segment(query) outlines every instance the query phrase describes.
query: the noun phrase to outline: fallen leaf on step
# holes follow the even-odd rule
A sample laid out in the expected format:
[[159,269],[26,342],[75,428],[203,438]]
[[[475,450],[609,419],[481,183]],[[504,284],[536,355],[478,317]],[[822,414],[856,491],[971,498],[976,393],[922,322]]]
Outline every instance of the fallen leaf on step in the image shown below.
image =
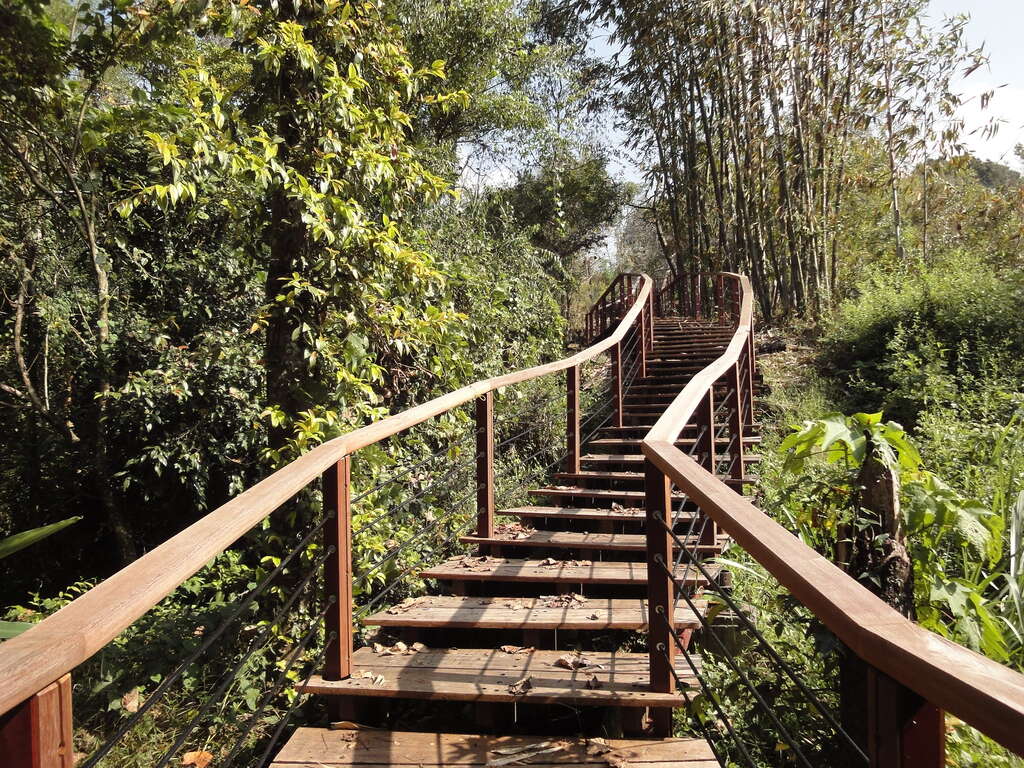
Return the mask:
[[502,757],[489,760],[486,764],[487,768],[493,768],[525,762],[536,756],[563,751],[570,745],[565,741],[546,741],[518,747],[494,750],[492,752]]
[[591,738],[586,740],[588,754],[599,756],[611,751],[613,749],[609,743],[604,739],[599,737]]
[[385,683],[385,679],[383,675],[379,675],[367,670],[362,671],[352,675],[353,678],[363,678],[371,680],[374,686],[378,687],[383,685]]
[[429,649],[424,643],[420,642],[414,642],[410,647],[411,651],[416,653],[428,651]]
[[504,645],[500,646],[500,650],[508,654],[512,654],[512,655],[532,652],[535,648],[531,647],[524,647],[512,645]]
[[595,690],[600,688],[604,685],[602,683],[596,676],[590,675],[587,680],[586,685],[587,689]]
[[394,646],[395,650],[401,653],[405,653],[408,649],[408,646],[404,642],[398,641]]
[[591,614],[588,618],[591,620],[598,620],[599,618],[598,614],[594,613],[596,614]]
[[531,676],[527,676],[509,685],[508,688],[509,693],[515,696],[525,695],[532,687]]
[[551,557],[545,559],[540,562],[540,566],[553,566],[557,565],[561,562]]
[[212,761],[214,756],[209,752],[201,750],[187,752],[183,755],[182,762],[182,766],[193,766],[196,768],[206,768]]
[[352,721],[344,720],[329,723],[328,729],[330,730],[352,731],[357,730],[382,730],[379,728],[361,724]]
[[561,655],[554,663],[554,665],[565,669],[574,670],[590,666],[590,662],[584,657],[577,653]]
[[418,601],[418,598],[407,598],[399,604],[391,607],[387,609],[386,613],[394,615],[402,613],[407,610]]

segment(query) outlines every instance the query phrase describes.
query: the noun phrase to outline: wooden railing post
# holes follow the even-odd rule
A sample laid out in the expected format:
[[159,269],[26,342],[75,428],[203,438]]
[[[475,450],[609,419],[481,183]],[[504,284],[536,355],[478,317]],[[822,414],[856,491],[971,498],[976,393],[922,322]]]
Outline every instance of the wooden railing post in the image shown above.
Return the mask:
[[0,763],[6,768],[72,768],[74,763],[71,684],[71,674],[67,674],[12,710],[0,717]]
[[476,400],[476,452],[477,516],[477,536],[485,538],[493,538],[495,505],[494,496],[494,477],[493,392],[488,392]]
[[323,473],[323,512],[330,517],[324,527],[324,549],[334,548],[325,563],[325,593],[329,599],[333,597],[336,601],[328,608],[325,618],[325,631],[328,637],[333,636],[328,642],[325,654],[325,666],[323,677],[327,680],[340,680],[351,676],[353,647],[351,526],[350,483],[350,471],[351,457],[347,455]]
[[[649,458],[645,462],[646,547],[648,582],[648,642],[650,661],[650,685],[653,692],[670,693],[676,691],[673,673],[676,645],[670,630],[674,628],[675,586],[670,575],[673,563],[671,537],[668,530],[672,516],[670,479]],[[651,708],[653,735],[663,737],[672,736],[672,708]]]
[[581,467],[580,460],[581,449],[580,426],[580,384],[579,380],[580,366],[576,365],[566,369],[566,402],[567,434],[567,451],[565,472],[578,473]]
[[745,372],[742,367],[741,360],[737,360],[727,375],[728,386],[732,393],[733,401],[729,416],[730,448],[730,477],[734,479],[741,479],[745,478],[744,463],[744,436],[745,432],[743,424],[744,411],[743,384]]
[[752,328],[747,336],[743,375],[746,394],[744,405],[744,427],[746,432],[750,432],[754,423],[755,370],[755,350],[753,330]]
[[615,426],[622,427],[624,422],[623,417],[623,381],[622,358],[622,345],[619,341],[612,349],[612,393],[614,405]]
[[912,691],[873,667],[868,667],[867,691],[868,695],[867,748],[871,768],[942,768],[945,764],[945,725],[942,711]]
[[714,278],[715,306],[715,311],[719,324],[727,324],[729,319],[726,310],[724,295],[724,278],[722,274],[716,274]]
[[639,338],[637,340],[638,352],[640,356],[640,365],[639,374],[642,379],[647,376],[647,329],[650,322],[647,311],[647,307],[644,306],[640,314]]

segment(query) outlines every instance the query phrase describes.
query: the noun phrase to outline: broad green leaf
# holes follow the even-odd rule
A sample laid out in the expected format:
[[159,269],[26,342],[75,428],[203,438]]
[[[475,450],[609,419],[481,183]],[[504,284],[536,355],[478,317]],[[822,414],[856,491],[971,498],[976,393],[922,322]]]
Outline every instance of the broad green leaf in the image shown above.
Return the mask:
[[18,551],[52,535],[82,519],[79,515],[59,522],[15,534],[0,541],[0,560]]

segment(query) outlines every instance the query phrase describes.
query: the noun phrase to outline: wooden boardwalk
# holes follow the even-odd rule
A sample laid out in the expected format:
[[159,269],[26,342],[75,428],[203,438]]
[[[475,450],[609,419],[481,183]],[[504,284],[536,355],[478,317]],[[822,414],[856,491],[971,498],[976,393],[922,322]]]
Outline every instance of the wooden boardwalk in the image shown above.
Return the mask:
[[[421,571],[440,594],[411,599],[363,619],[366,626],[378,628],[378,640],[354,652],[352,674],[341,681],[312,677],[301,691],[331,698],[333,713],[346,722],[388,726],[394,701],[426,700],[454,714],[469,701],[465,731],[492,731],[491,735],[375,730],[298,729],[277,757],[274,766],[395,765],[600,765],[696,768],[718,764],[703,740],[655,738],[654,718],[686,704],[686,691],[652,692],[649,656],[641,638],[648,628],[646,543],[641,438],[693,373],[718,356],[733,334],[731,328],[667,320],[657,322],[646,375],[635,379],[625,393],[620,422],[601,428],[581,449],[578,471],[555,473],[552,484],[529,492],[537,504],[499,510],[494,535],[462,537],[470,551]],[[545,709],[562,710],[584,710],[576,732],[505,736],[546,719]],[[683,559],[675,569],[676,578],[696,597],[694,608],[704,612],[707,604],[698,595],[709,582]],[[685,535],[698,518],[697,510],[677,492],[677,530]],[[700,624],[693,610],[680,608],[672,618],[676,631],[688,640]],[[698,687],[693,671],[679,656],[675,671],[685,686]],[[610,635],[630,650],[600,649],[593,639]],[[722,538],[703,543],[696,551],[709,558],[720,550]],[[682,451],[693,449],[698,436],[684,434],[676,444]],[[603,740],[610,730],[634,740]],[[710,578],[718,576],[720,566],[706,565]],[[532,711],[518,723],[520,709]]]

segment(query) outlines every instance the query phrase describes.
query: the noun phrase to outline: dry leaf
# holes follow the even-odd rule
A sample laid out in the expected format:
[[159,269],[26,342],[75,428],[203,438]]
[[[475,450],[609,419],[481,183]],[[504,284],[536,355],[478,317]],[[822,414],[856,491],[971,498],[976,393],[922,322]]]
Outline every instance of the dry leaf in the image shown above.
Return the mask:
[[379,728],[361,724],[346,720],[329,723],[328,730],[340,730],[344,731],[365,730],[382,730]]
[[182,766],[193,766],[196,768],[206,768],[212,761],[214,756],[209,752],[201,750],[185,752],[182,761]]
[[130,713],[137,713],[141,704],[141,697],[139,688],[135,688],[122,696],[121,701],[121,709]]
[[424,643],[420,642],[414,642],[410,648],[413,652],[424,652],[430,650]]
[[586,684],[586,688],[591,690],[595,690],[600,688],[604,685],[602,683],[596,676],[590,675],[587,680]]
[[611,751],[613,749],[604,738],[596,737],[592,738],[586,740],[588,754],[599,756]]
[[508,654],[513,654],[529,653],[533,651],[534,647],[526,647],[511,645],[500,646],[500,650]]
[[539,755],[563,751],[570,745],[565,741],[545,741],[533,744],[512,748],[492,750],[494,754],[502,755],[502,757],[490,760],[486,764],[487,768],[498,768],[504,766],[527,761],[534,757]]
[[509,685],[508,688],[509,693],[515,696],[525,695],[532,687],[531,676],[527,676]]
[[591,614],[588,618],[591,620],[599,620],[599,618],[598,614],[594,613],[596,614]]

